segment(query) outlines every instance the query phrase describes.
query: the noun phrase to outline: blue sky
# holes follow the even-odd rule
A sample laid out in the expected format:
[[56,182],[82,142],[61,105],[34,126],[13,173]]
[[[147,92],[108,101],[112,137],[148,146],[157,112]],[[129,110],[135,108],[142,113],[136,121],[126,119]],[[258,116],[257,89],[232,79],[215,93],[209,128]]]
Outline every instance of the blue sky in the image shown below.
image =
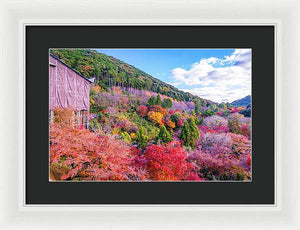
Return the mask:
[[250,94],[251,90],[251,49],[97,49],[97,51],[114,57],[128,63],[161,80],[175,86],[180,89],[202,97],[208,99],[218,102],[230,102]]

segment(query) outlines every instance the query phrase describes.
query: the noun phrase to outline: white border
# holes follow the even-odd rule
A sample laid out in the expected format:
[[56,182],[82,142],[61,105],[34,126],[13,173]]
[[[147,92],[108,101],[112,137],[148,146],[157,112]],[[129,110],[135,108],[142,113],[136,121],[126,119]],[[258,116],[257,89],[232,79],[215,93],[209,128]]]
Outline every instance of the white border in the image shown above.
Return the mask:
[[[98,1],[62,0],[54,3],[49,0],[42,1],[30,0],[2,0],[0,4],[0,19],[1,65],[0,104],[3,111],[0,115],[1,140],[0,149],[1,156],[0,165],[0,229],[88,229],[93,227],[107,229],[197,229],[201,228],[218,229],[300,229],[300,200],[298,194],[300,190],[299,149],[298,145],[300,137],[299,132],[300,122],[298,118],[300,111],[299,101],[300,95],[300,74],[299,67],[300,57],[299,52],[300,30],[299,1],[291,0],[240,1],[236,0],[212,1],[203,1],[186,0],[181,2],[165,0],[159,2],[155,0],[150,0],[143,2],[135,0]],[[277,207],[263,207],[257,206],[245,207],[196,206],[173,207],[166,206],[152,207],[137,206],[65,207],[24,207],[22,193],[22,162],[24,125],[23,115],[24,109],[23,70],[22,46],[23,48],[22,29],[24,24],[71,24],[75,25],[94,24],[134,24],[138,25],[151,24],[177,24],[226,25],[230,24],[248,25],[277,24],[276,117],[277,189]]]

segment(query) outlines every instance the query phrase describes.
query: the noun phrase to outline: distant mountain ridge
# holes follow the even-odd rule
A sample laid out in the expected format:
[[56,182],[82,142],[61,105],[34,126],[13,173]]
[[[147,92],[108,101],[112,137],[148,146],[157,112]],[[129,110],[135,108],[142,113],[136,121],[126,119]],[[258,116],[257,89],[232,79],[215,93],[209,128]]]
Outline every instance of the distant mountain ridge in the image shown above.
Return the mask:
[[247,105],[251,104],[251,96],[249,95],[245,97],[234,101],[230,103],[231,105],[236,106],[249,106]]
[[106,55],[90,49],[50,49],[50,53],[52,54],[71,67],[80,73],[88,79],[95,78],[95,83],[103,87],[111,87],[115,86],[133,88],[142,90],[142,89],[151,91],[171,97],[179,101],[191,101],[200,99],[203,106],[206,106],[212,104],[219,104],[209,100],[205,99],[180,90],[175,87],[160,80],[131,65],[126,63],[111,56]]

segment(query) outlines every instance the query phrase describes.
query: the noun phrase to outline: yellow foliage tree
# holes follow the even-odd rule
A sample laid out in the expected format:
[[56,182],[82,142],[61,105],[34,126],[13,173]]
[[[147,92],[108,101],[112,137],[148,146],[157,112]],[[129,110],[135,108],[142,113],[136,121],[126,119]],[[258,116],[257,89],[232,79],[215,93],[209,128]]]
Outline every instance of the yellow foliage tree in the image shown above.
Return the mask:
[[162,119],[164,115],[162,113],[153,111],[151,111],[147,113],[149,120],[156,124],[160,125],[164,124],[162,122]]

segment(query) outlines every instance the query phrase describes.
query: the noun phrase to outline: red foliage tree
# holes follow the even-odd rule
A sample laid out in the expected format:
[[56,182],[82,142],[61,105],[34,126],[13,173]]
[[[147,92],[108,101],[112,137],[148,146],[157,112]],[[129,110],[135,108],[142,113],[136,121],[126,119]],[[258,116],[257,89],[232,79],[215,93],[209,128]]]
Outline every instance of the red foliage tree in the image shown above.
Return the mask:
[[176,141],[172,141],[166,145],[151,145],[146,149],[145,156],[148,161],[148,165],[150,176],[152,180],[165,181],[170,181],[183,180],[187,178],[190,174],[191,169],[193,168],[192,165],[186,162],[186,154],[183,148],[181,147],[180,142]]
[[[55,180],[86,180],[90,181],[115,180],[141,180],[148,179],[144,176],[147,175],[134,166],[134,156],[131,152],[130,147],[123,142],[108,136],[98,135],[85,129],[75,129],[70,126],[62,126],[58,124],[53,124],[50,128],[50,173]],[[64,169],[62,173],[57,172],[58,169]]]
[[157,112],[163,114],[164,117],[167,113],[166,109],[165,109],[160,105],[154,105],[149,107],[149,111]]
[[140,115],[140,116],[145,117],[147,115],[148,111],[148,110],[147,106],[143,105],[139,105],[141,106],[138,106],[137,111]]

